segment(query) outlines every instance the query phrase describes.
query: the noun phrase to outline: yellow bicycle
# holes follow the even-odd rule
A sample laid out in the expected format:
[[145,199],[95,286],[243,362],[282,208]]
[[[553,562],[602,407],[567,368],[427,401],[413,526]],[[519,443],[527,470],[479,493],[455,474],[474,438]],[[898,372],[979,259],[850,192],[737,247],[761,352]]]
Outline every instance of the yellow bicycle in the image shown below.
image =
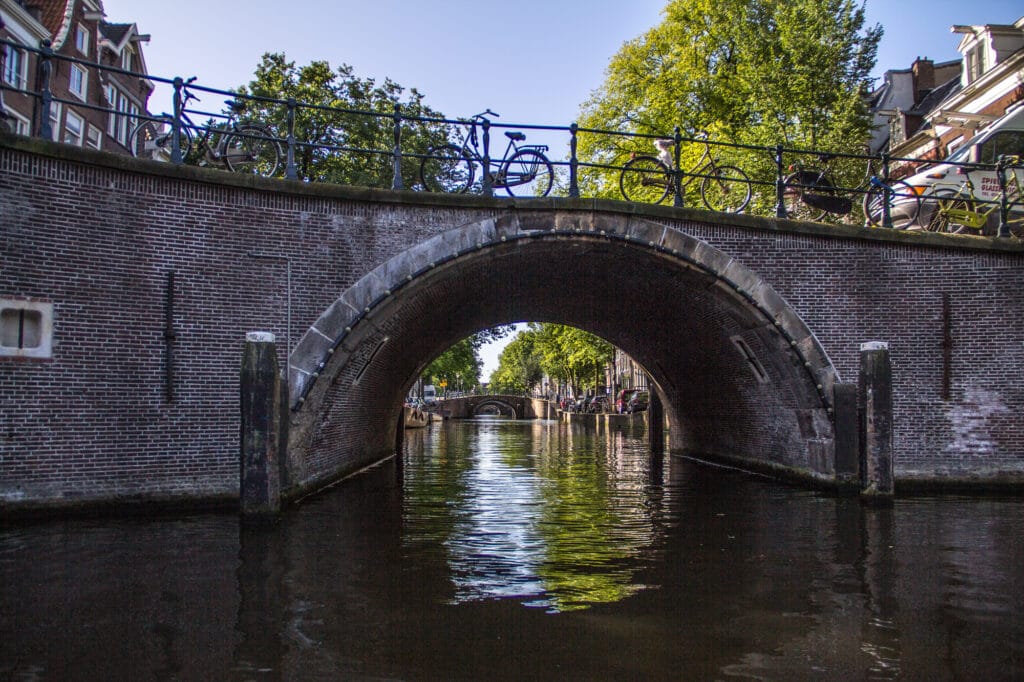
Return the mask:
[[[931,217],[925,225],[926,230],[934,232],[959,233],[982,232],[988,223],[991,215],[1000,209],[1002,189],[989,193],[995,199],[980,197],[968,172],[963,172],[964,181],[958,186],[935,186],[931,194],[922,198],[922,208],[931,208]],[[1022,160],[1020,156],[1003,157],[1006,182],[1007,223],[1012,235],[1024,239],[1024,194],[1021,189]]]

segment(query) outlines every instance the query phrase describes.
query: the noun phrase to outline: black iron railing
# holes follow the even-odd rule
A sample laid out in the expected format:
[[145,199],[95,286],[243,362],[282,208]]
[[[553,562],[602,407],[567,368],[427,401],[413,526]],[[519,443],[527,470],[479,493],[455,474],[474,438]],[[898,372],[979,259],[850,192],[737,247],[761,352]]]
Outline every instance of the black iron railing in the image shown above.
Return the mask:
[[[786,218],[795,207],[806,205],[831,222],[850,221],[893,227],[891,207],[900,200],[929,201],[894,178],[894,172],[936,163],[932,160],[891,157],[887,154],[855,154],[772,146],[755,146],[710,139],[696,132],[684,136],[681,126],[665,134],[583,128],[574,123],[567,126],[499,123],[488,118],[458,119],[414,115],[395,102],[389,111],[365,111],[257,96],[199,85],[194,79],[165,78],[56,54],[46,40],[37,49],[0,39],[0,74],[7,48],[37,55],[34,86],[26,79],[20,86],[0,81],[0,120],[9,117],[4,109],[3,92],[18,92],[37,101],[32,134],[54,140],[50,114],[55,103],[130,118],[133,128],[149,123],[168,141],[165,159],[175,164],[189,161],[182,152],[182,140],[224,131],[232,114],[191,108],[189,93],[203,92],[254,104],[278,124],[256,120],[260,128],[231,132],[238,138],[265,137],[284,152],[279,174],[289,180],[314,180],[300,175],[297,159],[302,154],[362,156],[380,162],[377,186],[396,190],[424,188],[411,179],[425,160],[439,158],[429,148],[411,148],[407,135],[416,125],[448,142],[455,141],[455,133],[474,134],[479,125],[482,140],[475,161],[482,165],[481,183],[471,189],[493,197],[498,174],[489,171],[505,160],[494,158],[491,142],[493,129],[552,133],[564,139],[565,157],[549,160],[556,173],[554,193],[572,198],[621,196],[614,187],[629,170],[628,162],[637,155],[654,156],[654,141],[669,140],[670,158],[662,156],[667,180],[656,178],[650,184],[667,182],[665,195],[671,194],[673,205],[682,206],[696,194],[686,186],[721,179],[714,169],[687,170],[682,150],[706,148],[713,159],[719,156],[742,169],[742,182],[757,191],[743,211]],[[170,86],[174,111],[164,115],[138,114],[54,95],[52,76],[56,62],[75,63],[85,68]],[[971,208],[984,212],[999,211],[999,237],[1010,236],[1011,213],[1021,205],[1020,181],[1011,172],[1020,159],[1000,159],[996,164],[956,164],[967,170],[995,170],[1000,189],[998,199],[980,199],[969,187]],[[296,137],[296,117],[315,113],[327,117],[351,116],[376,121],[376,147],[347,144],[346,130],[338,130],[328,139],[303,140]],[[878,214],[871,217],[852,209],[866,197],[878,199]],[[579,154],[581,139],[586,139],[588,150],[585,160]],[[375,180],[364,177],[360,184],[373,184]],[[862,174],[851,170],[864,166]]]

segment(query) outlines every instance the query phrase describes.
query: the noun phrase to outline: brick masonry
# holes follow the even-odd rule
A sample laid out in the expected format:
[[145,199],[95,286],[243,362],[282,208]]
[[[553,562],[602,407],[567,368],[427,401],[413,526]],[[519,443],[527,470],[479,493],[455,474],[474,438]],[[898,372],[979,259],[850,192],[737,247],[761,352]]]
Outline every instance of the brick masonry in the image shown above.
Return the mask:
[[[275,333],[282,365],[286,343],[296,348],[314,323],[369,271],[447,231],[514,216],[555,226],[562,218],[611,226],[652,223],[691,236],[746,267],[779,294],[807,329],[840,381],[856,381],[861,342],[882,339],[891,345],[895,391],[897,486],[914,482],[1020,483],[1024,478],[1024,432],[1013,414],[1022,401],[1024,318],[1021,246],[984,239],[804,225],[783,221],[607,202],[559,199],[519,202],[307,185],[148,163],[31,140],[0,136],[0,297],[50,301],[54,311],[53,358],[46,360],[0,360],[0,505],[7,510],[134,502],[229,502],[238,496],[239,370],[245,333],[260,329]],[[680,451],[763,461],[828,476],[831,432],[810,380],[765,319],[707,273],[687,270],[663,254],[591,235],[495,245],[432,271],[384,304],[349,336],[329,381],[319,380],[317,410],[294,413],[303,446],[289,453],[290,484],[310,487],[377,460],[394,440],[398,403],[418,369],[453,341],[484,326],[519,319],[563,321],[598,331],[643,361],[670,395],[666,408]],[[174,272],[173,402],[167,399],[165,312],[168,272]],[[764,366],[769,381],[758,382],[734,346],[733,337],[744,340]],[[286,329],[286,257],[291,267],[292,330]]]

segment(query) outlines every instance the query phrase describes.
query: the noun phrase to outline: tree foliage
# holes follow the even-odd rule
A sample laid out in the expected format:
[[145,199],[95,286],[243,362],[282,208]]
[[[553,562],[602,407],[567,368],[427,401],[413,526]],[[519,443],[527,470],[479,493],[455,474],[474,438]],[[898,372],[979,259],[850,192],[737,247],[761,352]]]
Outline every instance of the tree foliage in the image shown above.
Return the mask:
[[605,366],[614,359],[614,346],[600,338],[580,329],[564,325],[545,323],[532,323],[528,329],[520,332],[499,357],[499,366],[491,378],[492,387],[519,392],[528,391],[538,383],[545,374],[560,383],[572,387],[574,393],[578,393],[593,380],[594,388],[600,382]]
[[[408,90],[388,78],[379,84],[373,78],[358,78],[350,65],[343,64],[335,70],[327,61],[316,60],[299,67],[282,53],[265,53],[262,58],[251,81],[238,89],[239,93],[261,98],[280,100],[294,99],[305,106],[295,110],[294,136],[298,143],[311,143],[296,146],[295,160],[299,177],[307,181],[328,182],[377,187],[391,187],[393,174],[394,108],[398,104],[403,117],[443,118],[442,114],[423,104],[423,95],[414,88]],[[447,125],[405,120],[402,125],[402,149],[422,151],[433,145],[447,142]],[[245,118],[268,124],[283,138],[287,135],[287,105],[250,100]],[[416,179],[418,164],[407,160],[403,165],[402,175],[404,187],[412,187]],[[380,116],[365,116],[355,111],[375,112]]]
[[423,370],[422,377],[427,384],[439,384],[443,381],[451,388],[459,382],[466,390],[480,385],[482,362],[478,351],[484,344],[504,337],[515,328],[510,325],[500,325],[476,333],[457,342],[436,358]]
[[[641,36],[624,44],[608,65],[605,82],[582,107],[581,127],[667,136],[679,125],[685,138],[700,129],[709,132],[713,140],[768,148],[780,143],[787,147],[860,152],[871,126],[864,99],[882,31],[881,26],[865,27],[864,7],[851,0],[673,0],[663,9],[663,21]],[[580,136],[580,157],[588,161],[621,165],[631,152],[653,153],[649,140],[587,134]],[[746,170],[754,179],[773,179],[770,155],[714,146],[715,155]],[[614,193],[613,171],[593,171],[588,176],[589,192]],[[683,168],[689,168],[703,149],[697,144],[683,150]]]

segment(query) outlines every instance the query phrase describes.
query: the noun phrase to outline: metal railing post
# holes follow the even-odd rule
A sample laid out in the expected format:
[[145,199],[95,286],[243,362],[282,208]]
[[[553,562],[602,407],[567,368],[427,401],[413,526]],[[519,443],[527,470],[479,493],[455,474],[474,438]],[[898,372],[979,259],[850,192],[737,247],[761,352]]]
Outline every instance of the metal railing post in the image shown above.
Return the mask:
[[39,137],[52,140],[54,136],[50,120],[52,101],[51,81],[52,69],[52,45],[50,40],[43,40],[40,45],[39,69],[40,81],[39,87],[40,93],[40,114]]
[[393,169],[392,190],[402,190],[404,187],[402,175],[401,129],[402,127],[402,118],[399,103],[395,102],[394,107],[393,119],[394,125]]
[[570,174],[569,181],[569,198],[579,198],[578,171],[577,142],[578,128],[577,122],[573,122],[570,126],[570,161],[569,170]]
[[173,97],[172,143],[171,154],[171,162],[179,165],[183,163],[181,148],[182,105],[182,89],[185,81],[180,77],[175,77],[173,81],[173,86],[174,90]]
[[890,155],[883,151],[881,154],[883,190],[882,226],[888,228],[892,228],[891,205],[893,189],[890,184]]
[[682,195],[681,174],[679,170],[681,166],[681,146],[682,138],[680,126],[675,126],[673,138],[674,144],[674,166],[672,174],[673,192],[674,193],[673,204],[676,207],[682,207],[685,203]]
[[287,101],[287,144],[286,163],[285,178],[291,180],[298,180],[297,169],[295,163],[295,117],[296,99],[290,96]]
[[784,159],[784,149],[782,144],[777,144],[774,150],[774,160],[776,167],[776,200],[775,213],[778,218],[787,218],[787,213],[784,197],[785,193],[785,171],[783,163]]
[[1008,204],[1006,170],[1007,166],[1005,156],[1000,156],[997,161],[996,172],[1000,190],[999,221],[997,236],[1000,238],[1006,238],[1010,237],[1010,232],[1008,220]]
[[490,122],[488,119],[483,119],[482,123],[483,131],[483,155],[482,159],[483,171],[483,195],[489,197],[493,197],[493,180],[490,169],[491,165],[489,144],[490,146],[490,132],[489,134]]

